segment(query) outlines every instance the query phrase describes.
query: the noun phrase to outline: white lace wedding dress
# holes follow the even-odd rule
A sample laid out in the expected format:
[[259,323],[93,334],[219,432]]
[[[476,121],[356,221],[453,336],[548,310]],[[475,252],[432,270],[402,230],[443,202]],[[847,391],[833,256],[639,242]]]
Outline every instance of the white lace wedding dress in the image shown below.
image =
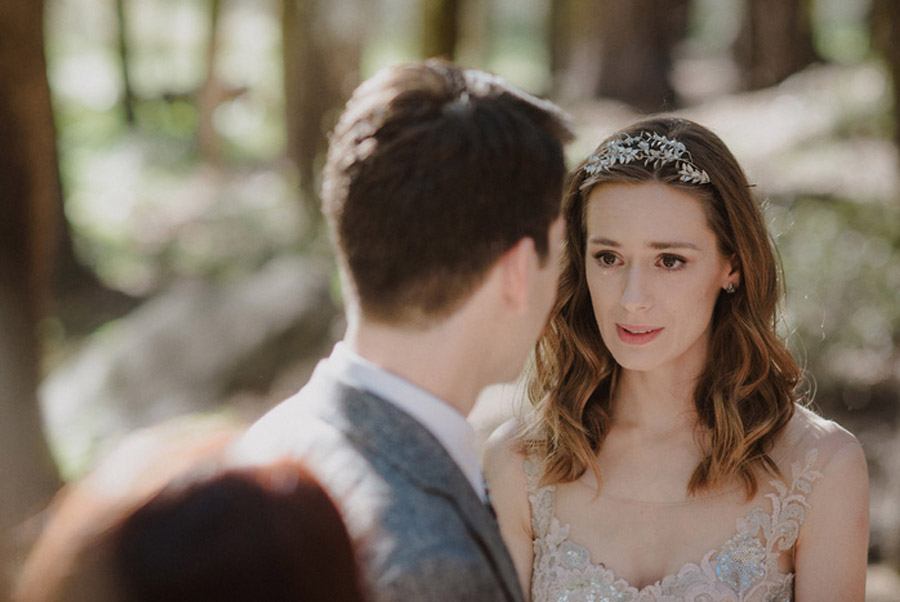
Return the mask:
[[[655,513],[672,513],[671,519],[664,517],[655,520],[676,520],[685,525],[701,520],[704,525],[731,522],[731,530],[721,536],[721,543],[700,557],[684,563],[679,570],[641,588],[634,586],[603,564],[604,558],[594,555],[603,553],[603,542],[582,541],[569,525],[557,519],[555,506],[556,486],[539,486],[540,475],[533,459],[525,459],[525,471],[529,489],[534,555],[531,589],[533,602],[758,602],[791,601],[793,594],[793,573],[781,569],[792,552],[809,507],[808,499],[830,458],[854,439],[834,422],[827,421],[799,407],[772,453],[782,470],[783,479],[760,479],[760,491],[737,520],[722,518],[721,506],[662,505],[649,510]],[[601,495],[592,503],[603,505],[592,515],[615,521],[618,514],[625,522],[638,520],[648,509],[640,508],[631,513]],[[691,538],[690,530],[683,537]]]

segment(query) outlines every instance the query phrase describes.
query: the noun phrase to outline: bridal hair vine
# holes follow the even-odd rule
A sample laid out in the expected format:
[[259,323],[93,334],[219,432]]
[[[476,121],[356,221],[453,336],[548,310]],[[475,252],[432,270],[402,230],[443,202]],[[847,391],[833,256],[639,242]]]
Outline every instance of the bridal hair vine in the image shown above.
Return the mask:
[[[623,165],[641,161],[645,166],[657,168],[670,163],[675,163],[678,170],[679,178],[682,182],[697,184],[706,184],[710,182],[707,172],[699,168],[693,163],[691,155],[683,143],[675,139],[669,138],[654,132],[643,131],[633,136],[626,135],[608,142],[600,150],[589,157],[584,169],[589,176],[596,176],[618,164]],[[589,180],[584,186],[592,184]]]

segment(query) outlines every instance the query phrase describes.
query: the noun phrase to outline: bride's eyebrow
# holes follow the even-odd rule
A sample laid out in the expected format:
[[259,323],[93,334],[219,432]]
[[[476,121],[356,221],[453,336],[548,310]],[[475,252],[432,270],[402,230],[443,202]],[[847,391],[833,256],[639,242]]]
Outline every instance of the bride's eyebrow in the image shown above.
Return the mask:
[[646,246],[658,250],[682,249],[702,250],[696,245],[689,242],[651,242]]
[[[667,241],[665,242],[651,242],[647,244],[648,247],[657,250],[686,249],[701,250],[695,243],[675,241]],[[594,237],[589,240],[590,244],[613,247],[616,248],[622,246],[618,241],[603,237]]]

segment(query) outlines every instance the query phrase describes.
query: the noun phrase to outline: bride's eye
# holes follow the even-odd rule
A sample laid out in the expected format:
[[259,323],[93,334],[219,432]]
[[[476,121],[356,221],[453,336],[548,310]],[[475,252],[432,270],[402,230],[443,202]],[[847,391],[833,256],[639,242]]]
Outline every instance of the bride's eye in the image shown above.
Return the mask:
[[613,267],[618,263],[618,258],[613,252],[603,251],[595,254],[595,258],[601,267]]
[[659,265],[668,270],[676,270],[681,268],[685,265],[686,261],[685,259],[676,255],[664,254],[658,260]]

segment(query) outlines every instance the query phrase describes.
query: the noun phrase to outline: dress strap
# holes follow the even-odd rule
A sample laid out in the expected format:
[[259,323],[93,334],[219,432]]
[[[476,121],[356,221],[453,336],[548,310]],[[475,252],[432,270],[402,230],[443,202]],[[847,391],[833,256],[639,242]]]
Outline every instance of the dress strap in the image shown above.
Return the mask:
[[553,513],[555,486],[551,485],[540,486],[541,472],[539,462],[531,456],[524,458],[523,465],[526,481],[531,512],[531,523],[534,539],[545,537],[547,533],[553,518]]
[[805,461],[792,463],[790,485],[778,478],[769,482],[776,490],[766,495],[772,503],[771,514],[759,508],[749,514],[741,528],[752,533],[760,532],[769,552],[782,552],[791,549],[795,544],[809,507],[806,497],[811,493],[814,482],[823,475],[815,469],[818,453],[815,448],[807,453]]

